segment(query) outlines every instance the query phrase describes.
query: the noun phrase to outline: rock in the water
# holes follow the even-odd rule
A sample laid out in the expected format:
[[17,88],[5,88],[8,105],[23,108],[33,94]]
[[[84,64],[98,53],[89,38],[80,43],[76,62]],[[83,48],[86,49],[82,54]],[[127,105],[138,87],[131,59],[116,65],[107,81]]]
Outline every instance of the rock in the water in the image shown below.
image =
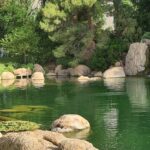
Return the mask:
[[91,71],[89,67],[85,65],[78,65],[78,66],[74,68],[74,75],[77,76],[88,76],[89,75]]
[[15,77],[13,73],[9,72],[3,72],[1,75],[1,79],[4,80],[10,80],[15,79]]
[[149,53],[148,46],[144,43],[134,43],[130,45],[130,48],[126,57],[125,67],[125,71],[126,75],[137,75],[145,72],[147,67],[149,63]]
[[35,72],[34,74],[33,72],[32,79],[33,80],[44,80],[45,78],[44,79],[44,74],[41,72]]
[[103,75],[101,71],[97,72],[94,74],[94,77],[102,77]]
[[24,68],[20,68],[15,70],[14,69],[14,74],[17,76],[31,76],[32,75],[32,71],[29,69]]
[[80,115],[72,114],[67,114],[69,115],[64,115],[59,118],[53,122],[51,126],[51,130],[57,132],[69,132],[81,130],[88,128],[90,128],[90,125],[88,121],[81,116]]
[[41,73],[45,74],[45,72],[42,66],[38,64],[35,64],[34,67],[33,71],[36,72],[43,72]]
[[63,69],[62,65],[57,65],[55,69],[55,74],[57,75],[59,71],[61,71]]
[[60,149],[63,150],[99,150],[92,145],[92,144],[86,141],[77,139],[67,139],[63,141],[62,141],[59,146]]
[[104,78],[116,78],[125,77],[125,75],[124,68],[122,67],[113,67],[109,69],[104,72],[103,75]]

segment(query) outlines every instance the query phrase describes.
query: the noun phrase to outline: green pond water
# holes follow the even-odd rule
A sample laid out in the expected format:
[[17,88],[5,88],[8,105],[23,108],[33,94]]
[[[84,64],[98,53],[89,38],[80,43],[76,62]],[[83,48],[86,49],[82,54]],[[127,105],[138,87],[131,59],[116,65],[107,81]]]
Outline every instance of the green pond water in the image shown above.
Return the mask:
[[80,83],[73,80],[68,80],[64,81],[60,80],[47,80],[45,85],[35,84],[28,83],[28,87],[23,81],[23,84],[17,84],[15,83],[8,87],[8,84],[0,86],[0,118],[4,117],[8,117],[16,119],[26,120],[31,121],[42,124],[45,129],[49,129],[51,122],[60,116],[64,114],[68,114],[72,113],[79,114],[86,118],[90,122],[91,126],[91,131],[86,139],[92,143],[93,145],[101,150],[150,150],[150,78],[127,78],[125,79],[111,79],[93,82],[85,83]]

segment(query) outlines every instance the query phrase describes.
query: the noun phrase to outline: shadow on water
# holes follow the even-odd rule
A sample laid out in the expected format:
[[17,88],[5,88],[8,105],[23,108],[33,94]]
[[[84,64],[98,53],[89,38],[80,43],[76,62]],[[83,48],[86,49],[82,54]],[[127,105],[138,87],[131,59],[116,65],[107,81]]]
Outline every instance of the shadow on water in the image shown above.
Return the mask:
[[[91,125],[91,130],[90,134],[85,133],[76,135],[78,138],[78,136],[86,138],[91,142],[97,147],[102,150],[149,150],[150,144],[149,140],[150,134],[150,78],[122,78],[120,79],[110,79],[82,84],[79,83],[74,80],[61,79],[57,80],[49,80],[40,86],[39,83],[34,84],[30,81],[19,81],[12,84],[9,88],[6,85],[5,87],[1,85],[0,90],[0,115],[5,117],[31,121],[39,123],[44,125],[46,129],[49,129],[51,122],[63,114],[74,113],[79,114],[88,119]],[[38,111],[32,110],[30,106],[39,106],[43,108],[48,108]],[[12,112],[12,109],[20,108],[24,106],[24,111],[16,112]],[[6,110],[11,111],[11,113],[7,111]]]

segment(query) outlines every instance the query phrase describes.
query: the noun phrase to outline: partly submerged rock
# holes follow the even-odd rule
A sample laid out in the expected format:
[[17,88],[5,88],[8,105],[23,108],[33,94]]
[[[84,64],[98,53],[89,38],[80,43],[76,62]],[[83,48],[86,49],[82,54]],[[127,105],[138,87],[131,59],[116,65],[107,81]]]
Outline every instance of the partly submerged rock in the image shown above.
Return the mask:
[[15,77],[13,73],[11,72],[3,72],[1,75],[1,79],[4,80],[10,80],[15,79]]
[[41,72],[36,72],[34,73],[33,73],[31,78],[33,79],[31,80],[44,80],[45,78],[44,79],[44,74]]
[[23,76],[27,77],[25,76],[31,76],[32,75],[32,71],[29,69],[23,68],[19,68],[15,70],[14,69],[14,74],[17,76],[23,77]]
[[125,77],[124,67],[123,69],[123,67],[113,67],[109,69],[104,72],[103,75],[104,78],[118,78]]
[[79,115],[73,114],[66,114],[68,115],[64,115],[59,118],[53,122],[51,126],[51,130],[57,132],[71,132],[85,129],[90,128],[90,124],[89,123],[86,119]]

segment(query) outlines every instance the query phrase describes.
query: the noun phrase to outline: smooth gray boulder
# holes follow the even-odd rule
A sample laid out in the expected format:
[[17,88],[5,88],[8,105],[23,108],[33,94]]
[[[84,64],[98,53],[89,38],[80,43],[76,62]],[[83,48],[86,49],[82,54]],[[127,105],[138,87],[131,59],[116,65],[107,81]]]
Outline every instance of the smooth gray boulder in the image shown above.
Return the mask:
[[125,67],[125,71],[126,75],[132,76],[141,74],[145,74],[147,70],[146,70],[149,64],[149,51],[148,46],[144,43],[133,43],[132,45],[131,43],[127,56],[126,55]]

